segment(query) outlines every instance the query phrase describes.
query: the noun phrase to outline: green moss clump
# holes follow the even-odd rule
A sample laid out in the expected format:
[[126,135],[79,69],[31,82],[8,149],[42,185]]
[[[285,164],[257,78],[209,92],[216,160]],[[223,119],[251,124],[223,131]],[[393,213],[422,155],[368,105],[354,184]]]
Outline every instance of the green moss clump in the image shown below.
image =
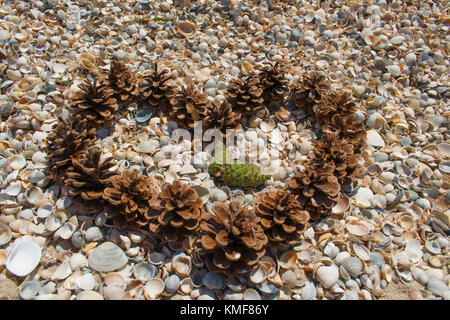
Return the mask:
[[215,150],[215,154],[209,167],[208,170],[211,176],[216,177],[230,187],[237,187],[245,189],[251,188],[255,188],[262,184],[272,176],[268,175],[262,175],[257,167],[251,164],[241,163],[231,160],[231,156],[226,151],[222,143],[218,143]]

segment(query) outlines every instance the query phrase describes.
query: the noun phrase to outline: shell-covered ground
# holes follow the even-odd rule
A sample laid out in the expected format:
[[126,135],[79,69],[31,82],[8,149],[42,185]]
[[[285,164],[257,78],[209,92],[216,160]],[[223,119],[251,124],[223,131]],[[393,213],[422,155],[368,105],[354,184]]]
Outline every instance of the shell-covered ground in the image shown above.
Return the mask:
[[[448,85],[450,40],[448,4],[442,1],[210,1],[83,1],[3,1],[0,10],[1,101],[0,108],[0,298],[5,299],[287,299],[300,300],[321,299],[364,300],[387,299],[450,299],[448,264],[450,212],[450,161]],[[183,246],[177,246],[157,238],[148,232],[120,228],[105,217],[105,208],[87,208],[62,185],[53,183],[48,174],[48,140],[61,116],[66,118],[79,85],[93,73],[107,71],[112,60],[124,62],[139,77],[156,62],[159,69],[169,69],[180,86],[193,86],[217,105],[225,101],[230,80],[243,77],[278,61],[286,68],[285,78],[291,86],[306,72],[314,70],[326,76],[334,91],[348,92],[357,105],[356,116],[364,122],[367,146],[362,153],[361,161],[366,170],[347,193],[350,204],[335,209],[328,218],[311,223],[295,245],[271,247],[250,273],[232,276],[209,270]],[[262,120],[250,119],[244,126],[244,137],[250,147],[269,142],[261,157],[271,178],[259,189],[243,190],[218,184],[208,173],[209,158],[205,152],[193,154],[190,143],[181,142],[172,135],[176,125],[163,114],[143,112],[141,104],[122,104],[115,123],[97,129],[95,143],[104,155],[113,156],[117,170],[135,169],[157,181],[170,183],[180,180],[195,189],[208,208],[217,202],[236,200],[250,206],[256,202],[258,192],[282,187],[302,166],[312,151],[319,127],[303,112]]]

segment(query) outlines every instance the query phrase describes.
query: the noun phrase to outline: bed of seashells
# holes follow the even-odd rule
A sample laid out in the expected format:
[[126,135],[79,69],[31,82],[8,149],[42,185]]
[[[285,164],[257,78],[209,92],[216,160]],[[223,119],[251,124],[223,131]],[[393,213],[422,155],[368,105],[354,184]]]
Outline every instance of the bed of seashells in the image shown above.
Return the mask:
[[[15,152],[6,151],[7,158],[2,195],[2,221],[8,223],[14,238],[31,239],[44,248],[42,263],[22,284],[20,291],[22,298],[48,299],[53,298],[158,298],[161,294],[174,298],[261,298],[292,298],[365,299],[382,296],[384,287],[394,281],[410,283],[413,278],[428,289],[411,290],[411,298],[448,297],[447,253],[448,245],[448,199],[441,197],[448,186],[448,145],[444,123],[439,117],[439,109],[429,109],[420,120],[413,123],[409,109],[400,112],[389,94],[387,106],[367,114],[366,126],[374,128],[367,132],[368,144],[379,151],[366,150],[362,153],[369,175],[359,181],[359,188],[342,219],[325,219],[305,231],[299,246],[275,249],[258,260],[258,267],[247,275],[230,277],[207,271],[192,264],[192,257],[181,248],[152,241],[152,235],[133,231],[122,231],[108,224],[102,212],[93,218],[87,214],[86,208],[72,199],[65,189],[52,186],[45,193],[41,188],[48,187],[43,170],[48,165],[39,147],[25,145],[29,141],[41,141],[43,132],[51,132],[55,118],[45,122],[45,115],[28,102],[35,97],[21,95],[24,111],[10,118],[7,126],[24,146],[13,140]],[[124,168],[150,160],[158,167],[162,154],[145,157],[133,143],[134,127],[139,122],[123,117],[111,137],[99,135],[98,144],[104,153],[114,153]],[[165,145],[174,148],[167,136],[170,131],[162,118],[150,118],[142,130],[149,130],[139,138],[143,141],[150,135],[159,141],[154,151]],[[204,197],[223,202],[223,194],[228,197],[249,197],[230,190],[217,188],[203,176],[194,182],[186,177],[194,173],[184,173],[184,180],[201,192],[213,188],[215,193]],[[278,130],[284,138],[301,135],[304,131],[271,121],[257,124],[262,131]],[[383,87],[378,87],[380,95],[362,100],[361,110],[375,110],[382,105]],[[173,168],[160,180],[173,182],[180,171],[171,162],[162,164],[159,168]],[[388,55],[393,61],[403,50],[394,37]],[[364,42],[376,48],[379,34],[367,32]],[[304,156],[299,163],[305,161],[312,145],[307,137],[300,147]],[[424,101],[405,95],[411,109],[417,110]],[[396,141],[396,134],[406,131],[414,141]],[[33,254],[37,249],[29,240],[21,252]],[[295,172],[288,172],[280,179],[268,182],[276,187],[283,186],[282,180]],[[321,8],[306,18],[309,22],[321,19]],[[3,259],[11,255],[12,242],[8,242],[7,251],[2,251]],[[17,72],[8,70],[8,78],[18,82]],[[89,68],[90,55],[86,54],[79,59]],[[36,130],[29,140],[20,135],[29,130]],[[45,24],[58,24],[58,18],[51,16]],[[396,73],[395,64],[386,66],[392,76]],[[113,150],[115,139],[126,149]],[[56,105],[61,102],[61,96],[50,94]],[[62,77],[65,67],[57,64],[56,69]],[[339,23],[350,24],[349,17],[340,18]],[[3,289],[9,286],[8,280],[2,279]],[[355,87],[353,94],[359,96],[360,87]],[[20,83],[21,90],[28,84],[28,80]],[[430,136],[436,141],[427,148]],[[3,233],[8,237],[9,230],[2,226]],[[18,33],[17,42],[27,35]],[[331,81],[337,74],[327,73]],[[442,94],[441,89],[436,89],[436,97]],[[381,60],[375,62],[381,71]],[[119,265],[107,265],[116,260]],[[49,205],[48,194],[53,198]],[[242,68],[252,68],[250,63]]]

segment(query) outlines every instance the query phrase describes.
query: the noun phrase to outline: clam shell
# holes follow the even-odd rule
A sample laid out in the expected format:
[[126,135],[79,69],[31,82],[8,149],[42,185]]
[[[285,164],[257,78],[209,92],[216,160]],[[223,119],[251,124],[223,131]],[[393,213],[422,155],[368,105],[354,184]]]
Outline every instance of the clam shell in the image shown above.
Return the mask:
[[26,164],[26,159],[21,155],[14,155],[16,156],[12,156],[9,160],[9,166],[14,170],[18,170],[23,168]]
[[341,262],[341,266],[346,270],[348,274],[355,278],[359,276],[363,269],[363,265],[360,259],[355,257],[348,257]]
[[145,262],[141,263],[134,266],[134,270],[133,271],[136,278],[137,279],[141,281],[145,282],[155,277],[155,276],[157,272],[157,268],[153,265],[149,263]]
[[249,288],[244,291],[243,300],[261,300],[261,296],[260,295],[256,290]]
[[7,270],[17,276],[25,276],[32,272],[36,268],[40,261],[42,252],[40,247],[34,242],[29,240],[17,240],[12,248],[9,252],[5,263]]
[[36,213],[37,216],[41,218],[46,218],[50,216],[53,212],[54,208],[52,204],[50,203],[46,203],[48,204],[44,204],[39,207]]
[[127,264],[128,259],[122,249],[115,244],[111,242],[105,242],[93,249],[88,259],[89,266],[96,271],[103,272],[108,272],[116,270],[121,268]]
[[162,253],[157,252],[153,252],[149,254],[148,261],[153,264],[156,265],[161,265],[164,263],[166,256]]
[[164,280],[164,281],[166,292],[171,293],[176,293],[178,290],[180,286],[180,278],[176,275],[172,275],[168,277]]
[[195,24],[192,23],[187,21],[185,21],[178,24],[176,30],[180,35],[185,37],[189,39],[193,39],[196,35],[196,29]]
[[22,284],[19,288],[19,295],[21,299],[26,300],[30,300],[38,294],[40,286],[38,282],[31,280],[33,281],[28,281]]
[[301,299],[304,300],[316,300],[317,295],[317,291],[315,286],[313,282],[309,281],[308,280],[302,290]]
[[316,273],[316,277],[317,279],[321,284],[324,288],[329,288],[331,287],[338,281],[339,277],[339,270],[336,265],[333,265],[329,266],[322,266],[317,269]]
[[180,284],[179,291],[184,294],[191,294],[189,293],[193,290],[194,286],[191,278],[187,277],[188,278],[183,279]]
[[96,58],[93,56],[87,53],[81,53],[79,57],[80,65],[84,68],[88,70],[90,70],[94,68],[95,66],[95,62]]
[[60,264],[54,272],[51,277],[52,280],[63,280],[70,276],[72,274],[72,270],[70,266],[70,262],[69,261],[66,261],[61,264],[61,266]]
[[71,238],[76,229],[76,226],[73,224],[69,222],[66,222],[55,234],[57,233],[59,237],[66,240],[67,239]]
[[177,253],[173,256],[172,261],[172,266],[177,274],[182,277],[188,276],[190,274],[192,266],[191,259],[192,258],[184,253]]
[[346,196],[341,196],[338,200],[336,204],[332,209],[332,213],[336,215],[340,215],[344,213],[348,208],[350,204],[350,199]]
[[358,243],[354,243],[353,245],[353,249],[355,253],[361,260],[368,261],[370,258],[370,252],[368,248],[363,245]]
[[102,295],[99,293],[95,291],[82,291],[76,296],[76,300],[104,300]]
[[164,291],[165,287],[165,286],[164,282],[160,279],[159,278],[155,278],[150,280],[149,280],[144,287],[144,295],[147,300],[151,300],[159,298]]
[[297,263],[298,255],[297,257],[297,252],[293,251],[287,251],[280,256],[279,263],[280,267],[284,268],[285,269],[289,269],[294,268]]
[[103,288],[103,296],[105,300],[121,300],[123,299],[125,295],[125,291],[121,288],[116,286],[108,286]]
[[348,232],[358,237],[364,236],[370,233],[370,229],[368,225],[362,222],[355,220],[353,220],[348,223],[345,226]]
[[12,238],[12,231],[9,226],[5,224],[0,222],[0,246],[4,245],[8,243],[9,243]]
[[212,290],[217,289],[221,289],[223,285],[223,279],[221,274],[216,272],[207,272],[204,277],[203,279],[203,283],[207,288]]
[[266,280],[266,278],[264,270],[262,267],[257,267],[259,268],[255,268],[250,272],[249,277],[252,282],[256,284],[261,283],[265,280]]

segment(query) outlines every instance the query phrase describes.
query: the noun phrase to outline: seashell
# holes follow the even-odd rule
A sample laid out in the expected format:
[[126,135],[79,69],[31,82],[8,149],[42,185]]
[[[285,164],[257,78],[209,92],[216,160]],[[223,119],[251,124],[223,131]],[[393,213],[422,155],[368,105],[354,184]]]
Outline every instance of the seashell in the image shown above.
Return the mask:
[[143,141],[138,145],[135,147],[134,148],[137,152],[148,153],[153,153],[159,146],[159,142],[156,140],[149,140],[147,141]]
[[364,236],[370,233],[370,229],[368,225],[362,222],[355,220],[353,220],[348,223],[345,225],[347,231],[353,235],[359,237]]
[[6,260],[5,265],[8,271],[19,277],[27,275],[33,271],[40,262],[42,252],[40,247],[34,242],[29,240],[25,240],[19,239],[15,243],[11,250],[9,252]]
[[192,187],[197,193],[200,198],[202,198],[204,204],[205,203],[208,201],[210,197],[209,188],[206,187],[202,185],[195,185],[197,186],[192,186]]
[[75,253],[71,256],[70,261],[70,265],[72,270],[77,271],[88,266],[87,258],[82,254],[80,253]]
[[248,200],[245,193],[241,190],[235,190],[235,191],[231,193],[231,200],[239,201],[245,208],[246,204],[247,206]]
[[53,212],[53,205],[50,203],[46,203],[48,204],[44,204],[39,207],[36,213],[37,216],[41,218],[46,218],[50,216]]
[[317,291],[313,282],[309,281],[308,280],[302,290],[301,299],[304,300],[316,300],[317,295]]
[[19,295],[21,299],[26,300],[30,300],[32,299],[38,294],[40,287],[39,283],[37,281],[31,280],[33,281],[28,281],[24,283],[19,286]]
[[193,283],[191,278],[187,277],[180,282],[179,291],[184,294],[190,294],[194,287]]
[[374,195],[371,189],[364,187],[360,187],[362,188],[359,188],[355,196],[356,205],[361,208],[370,208],[371,206],[371,200],[373,199]]
[[144,297],[148,300],[153,300],[159,298],[164,291],[165,287],[165,286],[164,282],[160,279],[159,278],[155,278],[150,280],[149,280],[144,287]]
[[157,252],[153,252],[149,254],[148,261],[153,264],[156,265],[161,265],[164,263],[166,256],[162,253]]
[[301,262],[305,264],[309,264],[315,256],[316,254],[315,250],[307,249],[301,251],[297,254],[298,258]]
[[82,291],[76,296],[76,300],[104,300],[103,296],[99,293],[95,291]]
[[313,226],[316,235],[317,234],[323,234],[330,231],[334,226],[336,222],[336,220],[331,218],[327,218],[327,219],[322,220],[317,223],[314,225]]
[[371,129],[367,131],[367,137],[366,135],[367,143],[370,145],[376,147],[384,147],[385,145],[384,139],[383,139],[377,131],[378,130]]
[[146,122],[151,118],[154,113],[151,109],[147,108],[144,108],[136,113],[135,120],[138,122],[142,123]]
[[338,281],[339,277],[339,270],[336,265],[333,265],[329,266],[322,266],[317,269],[316,273],[316,277],[323,287],[327,289],[331,287]]
[[399,226],[408,231],[412,231],[416,229],[416,226],[415,219],[411,214],[407,213],[402,213],[398,215],[397,215],[395,221],[396,219],[396,222]]
[[184,253],[177,253],[173,256],[172,261],[172,266],[177,274],[182,277],[188,276],[190,274],[192,266],[191,261],[191,257],[187,255]]
[[429,264],[433,266],[434,267],[438,268],[442,268],[445,264],[446,260],[445,257],[444,257],[440,255],[436,255],[429,258]]
[[251,269],[253,270],[249,273],[249,277],[252,282],[256,284],[261,283],[265,280],[266,280],[266,278],[264,270],[262,267],[258,267],[258,268]]
[[95,66],[95,62],[96,58],[93,56],[87,53],[83,53],[79,55],[79,60],[82,67],[88,70],[92,70]]
[[349,275],[355,278],[359,276],[363,269],[363,265],[360,259],[355,257],[348,257],[341,262],[341,265]]
[[123,275],[119,273],[115,272],[111,272],[113,273],[109,273],[104,276],[103,281],[106,286],[116,287],[120,287],[122,288],[125,284],[125,279]]
[[221,289],[223,285],[223,279],[221,274],[216,272],[207,272],[204,277],[203,280],[203,285],[204,285],[209,289],[213,290],[214,289]]
[[171,275],[164,280],[165,288],[168,293],[175,293],[178,291],[180,284],[180,278],[176,275]]
[[437,279],[431,278],[427,283],[427,289],[433,293],[434,294],[439,296],[443,296],[445,292],[447,292],[450,290],[448,286],[443,282]]
[[439,164],[439,169],[442,173],[446,174],[450,174],[450,161],[446,161]]
[[195,24],[192,23],[187,21],[182,21],[184,22],[179,23],[176,28],[177,33],[184,37],[188,38],[189,39],[193,39],[196,35],[196,29]]
[[26,190],[25,195],[25,199],[30,205],[34,206],[44,200],[44,195],[40,187],[33,187],[31,188]]
[[297,252],[293,251],[287,251],[283,253],[279,259],[279,266],[285,269],[290,269],[295,267],[297,263],[298,255],[297,257]]
[[153,265],[149,263],[145,262],[141,263],[134,266],[134,270],[133,272],[136,278],[137,279],[143,282],[145,282],[153,278],[154,278],[157,273],[157,268]]
[[103,272],[108,272],[116,270],[121,268],[127,264],[128,259],[122,249],[112,242],[105,242],[93,249],[88,259],[89,266],[96,271]]
[[57,230],[56,234],[63,239],[66,239],[64,240],[71,238],[77,227],[73,224],[69,222],[66,222],[61,228]]
[[123,300],[124,296],[125,296],[125,292],[122,288],[114,286],[108,286],[103,288],[103,296],[105,300]]
[[427,281],[428,283],[428,278],[427,274],[423,271],[423,269],[413,266],[412,268],[411,266],[411,271],[412,275],[416,281],[417,281],[422,285],[426,285]]
[[91,273],[87,273],[77,278],[74,282],[77,288],[87,291],[94,290],[97,284],[97,282],[95,278]]
[[57,230],[62,224],[62,219],[60,216],[56,215],[51,215],[46,218],[44,225],[46,230],[52,232]]
[[195,272],[191,275],[192,282],[195,288],[197,288],[203,285],[203,280],[205,273],[205,271],[201,270],[199,270]]
[[68,261],[66,261],[59,265],[51,277],[51,280],[63,280],[70,276],[72,274],[72,270],[70,266],[70,262]]
[[243,300],[261,300],[261,296],[260,295],[256,290],[250,288],[245,290],[243,296]]
[[11,183],[4,191],[4,193],[10,196],[14,197],[18,195],[21,192],[22,186],[20,182],[16,182],[18,183]]
[[353,245],[353,249],[355,253],[361,260],[368,261],[370,258],[370,252],[368,248],[363,245],[358,243],[354,243]]
[[12,238],[12,231],[9,226],[5,224],[0,222],[0,246],[4,245],[8,243],[9,243]]
[[26,159],[21,155],[14,155],[16,156],[12,156],[9,160],[9,166],[12,168],[10,169],[17,170],[22,169],[26,164]]
[[85,236],[86,241],[91,242],[95,241],[99,241],[103,239],[104,237],[103,231],[98,227],[91,227],[87,229],[84,236]]
[[81,232],[82,231],[77,230],[72,234],[71,241],[72,245],[77,249],[83,248],[86,242],[84,237]]
[[442,143],[438,145],[438,149],[440,153],[446,157],[450,157],[450,144],[448,143]]
[[332,213],[336,215],[340,215],[344,213],[349,207],[350,203],[350,199],[346,196],[340,196],[335,206],[331,209]]
[[427,239],[425,242],[425,248],[431,253],[435,255],[440,254],[441,254],[441,248],[438,240],[436,239]]

